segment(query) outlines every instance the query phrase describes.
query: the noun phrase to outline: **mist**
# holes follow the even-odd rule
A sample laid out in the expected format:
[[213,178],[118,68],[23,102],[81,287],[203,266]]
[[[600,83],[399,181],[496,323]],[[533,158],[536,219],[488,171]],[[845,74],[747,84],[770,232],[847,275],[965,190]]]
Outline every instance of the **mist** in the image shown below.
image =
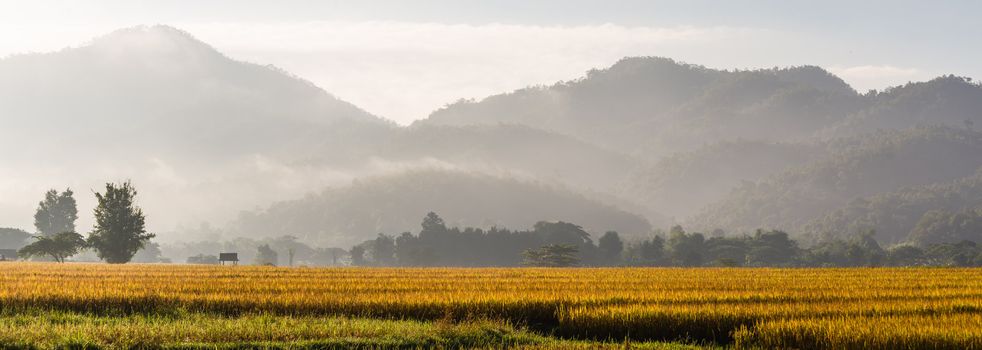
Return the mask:
[[[817,53],[814,34],[742,24],[504,23],[489,21],[442,23],[389,18],[259,22],[178,18],[167,24],[124,25],[109,21],[58,26],[21,25],[39,40],[12,39],[0,45],[0,164],[0,226],[33,232],[33,215],[46,190],[72,188],[79,203],[78,232],[92,230],[95,195],[109,182],[132,181],[156,243],[175,245],[204,240],[269,239],[288,236],[320,247],[350,247],[378,236],[414,231],[427,212],[439,212],[452,227],[526,229],[540,222],[573,222],[595,237],[611,230],[636,241],[660,235],[672,225],[738,237],[758,229],[782,230],[807,243],[873,229],[882,244],[901,244],[924,235],[921,220],[940,217],[932,211],[972,212],[982,204],[977,198],[933,199],[903,197],[910,191],[935,196],[972,188],[979,167],[982,88],[969,76],[977,66],[948,74],[953,65],[856,58]],[[778,53],[761,58],[755,49]]]

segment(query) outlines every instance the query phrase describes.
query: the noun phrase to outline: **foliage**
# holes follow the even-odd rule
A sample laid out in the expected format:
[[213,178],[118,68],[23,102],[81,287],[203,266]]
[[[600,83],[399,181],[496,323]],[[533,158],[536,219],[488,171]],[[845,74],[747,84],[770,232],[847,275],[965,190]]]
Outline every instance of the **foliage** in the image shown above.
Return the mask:
[[258,253],[255,261],[255,265],[270,266],[278,266],[278,253],[274,250],[267,244],[265,244],[258,247]]
[[607,231],[598,241],[598,248],[607,264],[615,264],[620,262],[624,248],[624,244],[616,231]]
[[982,242],[982,208],[971,210],[966,210],[955,213],[942,210],[931,210],[924,214],[910,233],[908,240],[921,245],[955,242],[966,240]]
[[146,232],[144,215],[141,209],[135,203],[136,190],[128,181],[121,184],[106,183],[105,193],[96,193],[98,204],[95,210],[95,217],[96,221],[94,229],[89,235],[88,241],[90,246],[95,249],[99,257],[109,263],[114,264],[127,263],[155,235]]
[[79,251],[87,247],[87,243],[83,237],[79,234],[74,232],[64,232],[49,236],[37,236],[34,242],[22,248],[18,251],[18,255],[25,258],[35,256],[50,256],[57,262],[64,262],[66,258],[70,257],[79,253]]
[[[971,176],[952,181],[904,188],[899,190],[853,200],[847,205],[809,223],[805,228],[805,234],[813,236],[822,236],[836,233],[853,232],[872,228],[877,230],[877,240],[886,244],[891,244],[909,240],[936,239],[928,236],[944,237],[945,233],[925,231],[931,226],[939,228],[944,226],[935,226],[933,222],[948,217],[939,213],[963,212],[968,215],[972,209],[982,207],[982,168]],[[912,234],[921,220],[925,220],[924,225],[917,234]],[[941,211],[938,213],[927,215],[932,211]]]
[[45,236],[53,236],[65,232],[75,232],[75,222],[78,218],[77,205],[70,188],[60,193],[53,189],[45,193],[45,198],[39,204],[34,217],[35,223],[35,227],[38,233]]
[[[722,200],[709,206],[690,221],[694,227],[707,230],[718,228],[741,231],[747,231],[762,227],[797,232],[807,231],[815,235],[836,234],[849,234],[860,229],[877,229],[886,243],[896,243],[902,240],[908,232],[896,233],[883,231],[881,226],[847,227],[848,223],[837,223],[837,219],[821,219],[828,224],[812,222],[827,214],[847,206],[850,202],[867,197],[901,190],[906,187],[953,181],[974,175],[982,162],[982,133],[948,127],[927,126],[899,131],[883,131],[873,134],[830,141],[828,155],[818,160],[785,170],[778,174],[755,183],[747,182],[738,187]],[[843,210],[840,215],[852,216],[854,212]],[[884,213],[888,217],[893,213]]]

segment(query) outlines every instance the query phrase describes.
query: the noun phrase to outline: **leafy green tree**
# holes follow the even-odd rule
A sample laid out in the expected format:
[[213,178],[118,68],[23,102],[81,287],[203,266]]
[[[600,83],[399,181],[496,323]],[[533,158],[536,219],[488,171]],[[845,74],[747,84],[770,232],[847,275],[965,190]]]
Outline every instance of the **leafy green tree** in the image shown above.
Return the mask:
[[619,262],[622,253],[624,249],[624,244],[616,231],[608,231],[598,241],[599,248],[605,259],[608,263],[615,263]]
[[258,247],[257,254],[255,262],[256,265],[276,266],[278,262],[278,253],[271,248],[269,244],[263,244]]
[[559,244],[549,244],[536,249],[528,249],[523,253],[524,259],[523,264],[527,266],[544,267],[566,267],[578,265],[580,260],[577,256],[579,250],[575,245]]
[[36,241],[22,248],[18,251],[18,255],[25,258],[35,256],[50,256],[57,262],[64,262],[65,259],[79,253],[79,251],[86,247],[86,242],[80,234],[73,232],[64,232],[49,236],[40,235],[36,237]]
[[35,222],[35,227],[38,233],[44,236],[53,236],[65,232],[76,232],[75,222],[78,218],[77,203],[73,196],[71,189],[67,189],[63,192],[59,194],[56,190],[52,189],[45,193],[45,198],[39,204],[34,216]]
[[94,248],[100,258],[111,264],[127,263],[155,234],[147,233],[145,227],[145,218],[141,208],[136,206],[135,199],[137,191],[128,181],[120,184],[107,183],[105,193],[101,194],[96,193],[98,204],[95,210],[96,224],[88,239],[90,246]]

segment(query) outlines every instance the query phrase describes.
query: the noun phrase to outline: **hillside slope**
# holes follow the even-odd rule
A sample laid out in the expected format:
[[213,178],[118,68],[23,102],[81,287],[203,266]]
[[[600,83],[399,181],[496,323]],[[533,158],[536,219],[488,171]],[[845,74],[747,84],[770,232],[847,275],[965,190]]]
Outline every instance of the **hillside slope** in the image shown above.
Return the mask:
[[972,175],[982,163],[982,133],[945,127],[921,127],[900,131],[887,131],[859,137],[841,139],[831,143],[832,152],[822,159],[788,170],[757,183],[746,183],[718,203],[712,205],[691,219],[691,224],[701,229],[723,228],[728,230],[749,231],[758,228],[772,228],[799,232],[806,223],[857,198],[895,191],[905,187],[950,181]]
[[232,227],[232,233],[254,236],[275,236],[290,234],[310,242],[316,242],[336,246],[356,243],[373,238],[379,233],[394,234],[416,230],[422,218],[430,211],[438,213],[451,226],[488,228],[493,226],[524,230],[540,220],[574,222],[593,234],[601,234],[607,230],[615,230],[627,236],[641,236],[651,232],[651,225],[644,218],[597,202],[564,189],[537,183],[472,173],[431,170],[416,170],[404,173],[360,179],[348,186],[332,188],[300,199],[275,203],[266,209],[242,214]]

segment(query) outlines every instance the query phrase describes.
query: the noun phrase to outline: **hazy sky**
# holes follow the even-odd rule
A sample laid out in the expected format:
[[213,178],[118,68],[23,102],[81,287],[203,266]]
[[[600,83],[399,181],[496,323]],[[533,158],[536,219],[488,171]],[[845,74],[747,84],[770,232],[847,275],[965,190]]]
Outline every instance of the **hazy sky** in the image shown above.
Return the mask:
[[327,90],[378,115],[406,124],[458,98],[480,97],[533,84],[547,84],[580,76],[589,68],[608,66],[623,56],[654,55],[720,68],[752,68],[810,64],[826,67],[862,91],[948,74],[982,77],[982,46],[977,43],[982,34],[982,1],[610,1],[547,0],[496,1],[426,0],[406,1],[154,1],[122,0],[118,1],[0,1],[0,56],[32,51],[50,51],[79,44],[118,28],[142,24],[168,24],[185,30],[236,59],[273,64],[314,82]]

